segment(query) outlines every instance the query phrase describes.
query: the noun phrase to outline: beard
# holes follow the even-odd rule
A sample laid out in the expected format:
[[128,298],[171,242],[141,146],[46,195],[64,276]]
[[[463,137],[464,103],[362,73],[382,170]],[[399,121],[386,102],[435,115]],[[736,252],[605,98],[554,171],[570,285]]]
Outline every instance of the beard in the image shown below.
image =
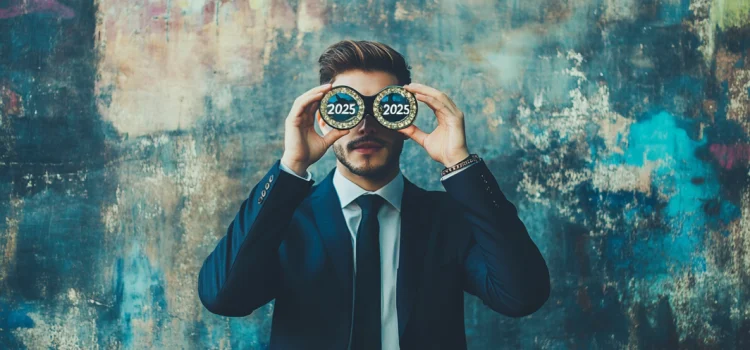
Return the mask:
[[[394,142],[393,148],[382,148],[387,151],[387,153],[385,162],[380,165],[373,165],[371,160],[366,160],[364,165],[359,167],[352,164],[347,158],[343,146],[335,144],[333,145],[334,153],[337,159],[352,173],[359,176],[371,179],[381,179],[386,177],[394,167],[398,167],[400,155],[403,147],[403,142]],[[347,148],[351,153],[354,149],[351,143]]]

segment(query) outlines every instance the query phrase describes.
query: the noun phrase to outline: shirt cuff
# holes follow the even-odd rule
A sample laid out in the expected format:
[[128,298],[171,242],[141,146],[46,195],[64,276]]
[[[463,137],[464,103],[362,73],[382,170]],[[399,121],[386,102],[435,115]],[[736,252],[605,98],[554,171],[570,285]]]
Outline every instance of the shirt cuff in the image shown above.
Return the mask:
[[472,163],[470,165],[460,169],[452,172],[442,177],[441,177],[440,181],[442,181],[449,178],[454,175],[459,173],[477,164],[478,163]]
[[309,181],[311,180],[311,175],[308,170],[307,172],[306,170],[306,177],[302,177],[297,174],[289,168],[282,163],[284,162],[280,162],[280,169],[297,177],[304,180]]

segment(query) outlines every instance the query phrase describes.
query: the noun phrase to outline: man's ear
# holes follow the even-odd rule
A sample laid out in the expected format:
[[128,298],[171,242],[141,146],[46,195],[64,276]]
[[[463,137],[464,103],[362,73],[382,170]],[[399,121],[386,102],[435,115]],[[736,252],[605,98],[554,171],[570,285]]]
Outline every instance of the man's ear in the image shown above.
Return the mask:
[[315,118],[318,122],[318,126],[320,127],[320,131],[322,131],[324,135],[330,132],[330,131],[334,129],[329,125],[326,122],[320,115],[320,111],[315,111]]
[[327,124],[322,118],[318,109],[315,113],[316,118],[316,122],[317,121],[320,128],[324,135],[328,133],[330,131],[330,127]]

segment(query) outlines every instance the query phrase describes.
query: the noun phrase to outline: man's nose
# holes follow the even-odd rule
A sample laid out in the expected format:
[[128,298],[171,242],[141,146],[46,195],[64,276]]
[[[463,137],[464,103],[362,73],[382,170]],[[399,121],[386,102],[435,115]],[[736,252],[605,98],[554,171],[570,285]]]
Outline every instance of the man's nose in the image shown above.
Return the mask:
[[357,126],[357,132],[364,134],[367,134],[371,133],[376,132],[379,123],[371,113],[366,113],[363,119]]

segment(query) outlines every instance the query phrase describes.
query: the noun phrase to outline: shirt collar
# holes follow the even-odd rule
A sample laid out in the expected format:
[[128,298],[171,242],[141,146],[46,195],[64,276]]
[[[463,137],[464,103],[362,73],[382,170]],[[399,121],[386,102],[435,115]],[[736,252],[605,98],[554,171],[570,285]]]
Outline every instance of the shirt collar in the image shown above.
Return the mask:
[[345,208],[363,194],[378,194],[394,207],[397,211],[401,212],[401,200],[403,195],[404,185],[404,179],[402,173],[399,171],[396,177],[387,184],[374,192],[363,189],[358,185],[352,182],[340,173],[337,167],[334,172],[333,183],[340,200],[341,208]]

